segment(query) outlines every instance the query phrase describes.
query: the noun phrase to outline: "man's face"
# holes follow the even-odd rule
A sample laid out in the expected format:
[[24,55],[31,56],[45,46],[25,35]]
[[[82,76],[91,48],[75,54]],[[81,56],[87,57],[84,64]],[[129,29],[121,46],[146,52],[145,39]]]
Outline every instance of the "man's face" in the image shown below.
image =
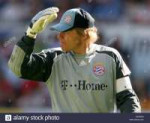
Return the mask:
[[70,51],[76,51],[78,49],[81,42],[81,40],[79,36],[75,30],[71,30],[66,32],[61,32],[58,34],[58,38],[60,42],[60,45],[63,51],[67,52]]

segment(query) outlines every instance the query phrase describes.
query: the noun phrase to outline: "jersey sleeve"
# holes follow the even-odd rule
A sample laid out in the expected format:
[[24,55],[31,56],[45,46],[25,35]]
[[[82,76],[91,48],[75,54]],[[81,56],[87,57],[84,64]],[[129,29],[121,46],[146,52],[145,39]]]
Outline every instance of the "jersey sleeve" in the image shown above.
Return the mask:
[[119,79],[130,75],[131,73],[131,72],[127,66],[119,52],[116,50],[115,49],[116,59],[116,79]]
[[121,113],[137,113],[141,112],[141,108],[139,100],[137,96],[132,88],[131,82],[129,76],[131,73],[129,69],[122,58],[118,51],[116,51],[116,80],[116,95],[117,107],[120,109]]
[[53,52],[46,50],[41,51],[43,52],[37,53],[31,53],[33,52],[34,44],[34,39],[32,39],[28,37],[24,36],[26,37],[21,38],[23,39],[17,43],[14,48],[12,54],[8,63],[9,68],[12,70],[15,75],[21,78],[26,79],[39,81],[43,81],[43,82],[47,81],[47,80],[51,73],[53,63],[53,59],[56,57],[58,52]]

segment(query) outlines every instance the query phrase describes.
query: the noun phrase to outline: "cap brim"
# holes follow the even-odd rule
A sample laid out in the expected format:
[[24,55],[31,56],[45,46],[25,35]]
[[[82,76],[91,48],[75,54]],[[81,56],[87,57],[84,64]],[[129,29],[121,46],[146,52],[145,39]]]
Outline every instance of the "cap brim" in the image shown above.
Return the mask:
[[64,32],[72,28],[71,27],[71,26],[64,24],[59,24],[61,23],[57,24],[51,27],[50,30],[61,32]]

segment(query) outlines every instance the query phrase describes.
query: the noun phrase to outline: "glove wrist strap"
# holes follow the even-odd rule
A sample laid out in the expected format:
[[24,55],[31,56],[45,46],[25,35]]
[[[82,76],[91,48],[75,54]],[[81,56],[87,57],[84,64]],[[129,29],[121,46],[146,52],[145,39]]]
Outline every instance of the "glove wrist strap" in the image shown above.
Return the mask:
[[29,26],[26,32],[26,35],[31,38],[35,39],[37,35],[37,33],[33,32],[33,31]]

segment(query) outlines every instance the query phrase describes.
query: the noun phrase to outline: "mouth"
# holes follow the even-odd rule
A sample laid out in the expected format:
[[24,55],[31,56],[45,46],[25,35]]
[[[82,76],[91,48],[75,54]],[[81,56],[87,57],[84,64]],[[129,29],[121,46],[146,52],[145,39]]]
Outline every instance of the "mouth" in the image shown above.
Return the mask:
[[60,46],[63,51],[65,51],[65,43],[64,42],[60,42]]
[[65,45],[64,41],[60,40],[60,45],[61,47]]

